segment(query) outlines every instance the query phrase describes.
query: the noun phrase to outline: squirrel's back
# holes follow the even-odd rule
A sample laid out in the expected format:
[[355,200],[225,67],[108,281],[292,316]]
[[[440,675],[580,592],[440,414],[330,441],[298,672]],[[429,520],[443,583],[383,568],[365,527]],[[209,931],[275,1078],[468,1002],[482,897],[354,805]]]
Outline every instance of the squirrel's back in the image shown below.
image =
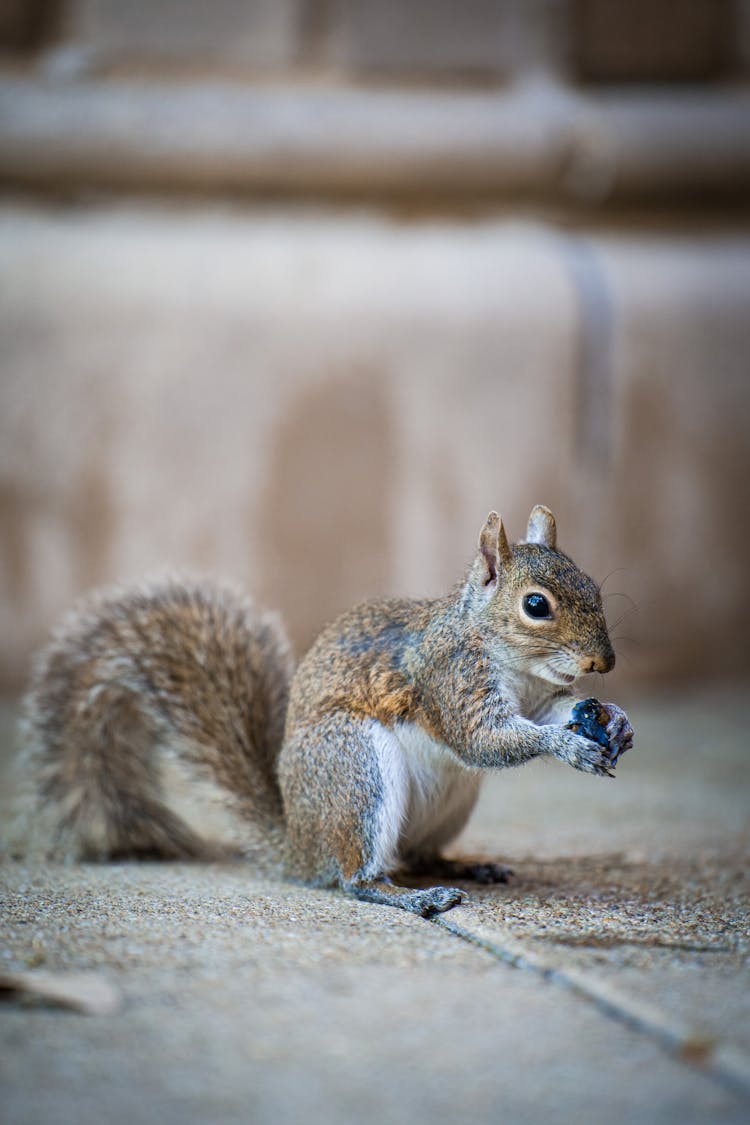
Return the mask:
[[205,845],[162,801],[159,751],[172,752],[211,775],[255,821],[270,830],[282,819],[275,763],[281,747],[291,671],[291,656],[284,630],[275,615],[257,610],[251,601],[228,587],[213,582],[161,579],[136,587],[95,594],[64,621],[35,663],[30,690],[24,702],[27,752],[31,758],[37,796],[37,813],[50,822],[51,850],[63,855],[89,857],[136,854],[170,857],[202,855]]

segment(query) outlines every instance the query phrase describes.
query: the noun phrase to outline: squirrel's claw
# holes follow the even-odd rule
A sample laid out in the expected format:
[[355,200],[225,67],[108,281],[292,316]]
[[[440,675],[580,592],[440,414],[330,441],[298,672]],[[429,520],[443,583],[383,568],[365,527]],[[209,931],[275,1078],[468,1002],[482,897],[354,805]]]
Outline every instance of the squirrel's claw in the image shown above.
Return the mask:
[[614,703],[605,703],[601,705],[609,717],[605,728],[611,749],[610,758],[613,765],[617,763],[619,757],[633,747],[634,731],[625,712]]

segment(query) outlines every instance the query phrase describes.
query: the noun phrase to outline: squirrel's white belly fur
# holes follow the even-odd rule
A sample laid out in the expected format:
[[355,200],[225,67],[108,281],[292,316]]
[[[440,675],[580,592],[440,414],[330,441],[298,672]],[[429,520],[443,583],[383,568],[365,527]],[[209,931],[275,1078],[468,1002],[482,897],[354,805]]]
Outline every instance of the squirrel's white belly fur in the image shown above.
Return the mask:
[[376,751],[383,789],[383,797],[378,828],[377,866],[386,871],[398,863],[398,858],[411,855],[430,856],[455,837],[464,826],[477,800],[482,778],[481,771],[466,767],[447,746],[433,739],[416,723],[401,723],[390,729],[377,722],[373,722],[371,734]]

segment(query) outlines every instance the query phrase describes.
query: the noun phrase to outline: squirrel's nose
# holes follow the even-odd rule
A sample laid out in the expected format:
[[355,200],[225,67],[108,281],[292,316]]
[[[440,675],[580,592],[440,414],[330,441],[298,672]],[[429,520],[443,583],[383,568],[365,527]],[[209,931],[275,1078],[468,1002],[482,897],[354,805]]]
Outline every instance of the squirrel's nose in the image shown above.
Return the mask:
[[582,670],[584,674],[594,672],[598,672],[603,674],[607,673],[613,669],[615,665],[615,654],[611,647],[608,648],[595,656],[584,657],[582,661]]

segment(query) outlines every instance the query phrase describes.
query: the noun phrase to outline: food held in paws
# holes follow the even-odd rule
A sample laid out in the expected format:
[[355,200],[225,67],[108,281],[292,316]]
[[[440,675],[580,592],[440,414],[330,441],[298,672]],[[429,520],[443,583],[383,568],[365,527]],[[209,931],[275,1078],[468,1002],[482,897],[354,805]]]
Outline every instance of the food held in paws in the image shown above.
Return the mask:
[[606,710],[596,698],[590,698],[578,702],[573,708],[570,722],[566,723],[567,728],[595,742],[609,751],[611,747],[606,728],[609,718]]

